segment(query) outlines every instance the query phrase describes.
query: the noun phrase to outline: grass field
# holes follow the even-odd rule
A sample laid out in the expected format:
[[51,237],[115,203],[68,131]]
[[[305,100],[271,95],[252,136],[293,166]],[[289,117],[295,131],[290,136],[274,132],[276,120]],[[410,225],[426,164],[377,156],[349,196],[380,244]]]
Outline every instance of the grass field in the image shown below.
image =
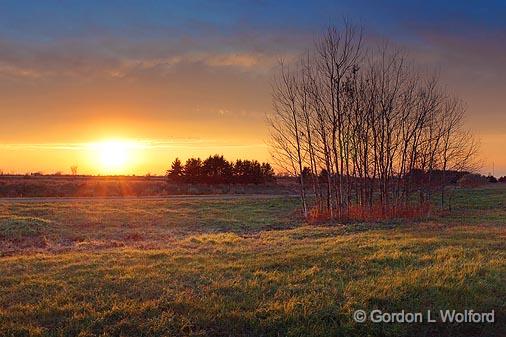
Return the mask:
[[[41,201],[0,201],[0,336],[435,336],[506,336],[506,187],[499,186],[455,191],[453,212],[418,223],[397,221],[383,224],[306,225],[297,214],[297,198],[281,197],[123,200]],[[496,323],[428,324],[355,323],[351,315],[355,309],[418,312],[443,309],[495,311]]]

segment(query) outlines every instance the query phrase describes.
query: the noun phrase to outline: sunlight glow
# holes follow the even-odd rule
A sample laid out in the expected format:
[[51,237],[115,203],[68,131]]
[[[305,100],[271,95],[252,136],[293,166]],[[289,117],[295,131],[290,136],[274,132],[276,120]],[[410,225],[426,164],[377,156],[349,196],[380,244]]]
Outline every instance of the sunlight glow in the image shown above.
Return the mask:
[[93,156],[97,166],[99,166],[102,173],[111,174],[116,174],[125,172],[132,159],[132,151],[135,146],[133,142],[118,140],[107,140],[91,144],[91,148],[93,149]]

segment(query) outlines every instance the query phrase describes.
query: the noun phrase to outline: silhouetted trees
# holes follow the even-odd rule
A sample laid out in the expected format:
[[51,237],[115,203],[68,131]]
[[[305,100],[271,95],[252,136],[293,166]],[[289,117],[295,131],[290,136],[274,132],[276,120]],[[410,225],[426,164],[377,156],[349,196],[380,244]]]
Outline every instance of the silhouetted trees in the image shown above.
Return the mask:
[[240,183],[254,183],[256,184],[264,182],[269,179],[273,177],[273,173],[272,169],[268,163],[264,163],[260,164],[258,161],[254,160],[253,161],[247,160],[237,160],[234,165],[233,169],[233,173],[235,182]]
[[171,169],[167,171],[167,176],[169,180],[178,181],[183,177],[184,173],[184,168],[179,158],[176,158],[173,162],[171,166]]
[[[350,210],[380,208],[381,212],[391,214],[391,210],[409,207],[416,199],[422,205],[431,200],[434,192],[440,192],[442,206],[448,172],[469,170],[478,147],[463,125],[464,104],[457,98],[451,96],[439,82],[438,76],[418,70],[404,53],[386,44],[364,47],[361,29],[346,23],[342,31],[332,26],[318,38],[312,49],[290,64],[281,61],[279,69],[273,80],[273,112],[268,116],[271,132],[273,155],[277,165],[299,178],[301,203],[304,215],[308,214],[309,201],[314,212],[343,220],[349,216]],[[306,195],[310,190],[316,197],[308,199]]]
[[185,182],[193,183],[197,183],[202,182],[203,178],[202,169],[202,162],[200,158],[189,158],[186,162],[186,163],[184,167],[182,180]]
[[205,183],[216,184],[231,183],[233,176],[233,167],[223,156],[217,155],[213,155],[204,160],[202,166],[202,175]]
[[231,184],[229,183],[240,184],[259,184],[274,181],[274,171],[269,163],[261,163],[255,160],[238,160],[234,163],[228,161],[221,155],[212,155],[203,161],[199,158],[189,158],[183,166],[179,158],[176,158],[167,172],[167,178],[169,182],[180,183]]

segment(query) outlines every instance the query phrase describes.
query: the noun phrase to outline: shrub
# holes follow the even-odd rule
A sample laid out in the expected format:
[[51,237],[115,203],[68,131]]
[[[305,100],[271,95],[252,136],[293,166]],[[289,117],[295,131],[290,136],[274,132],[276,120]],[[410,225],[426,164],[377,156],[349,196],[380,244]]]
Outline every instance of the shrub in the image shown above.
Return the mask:
[[487,184],[487,178],[481,175],[477,174],[467,174],[465,175],[459,179],[458,183],[460,187],[469,187],[469,188],[481,186]]

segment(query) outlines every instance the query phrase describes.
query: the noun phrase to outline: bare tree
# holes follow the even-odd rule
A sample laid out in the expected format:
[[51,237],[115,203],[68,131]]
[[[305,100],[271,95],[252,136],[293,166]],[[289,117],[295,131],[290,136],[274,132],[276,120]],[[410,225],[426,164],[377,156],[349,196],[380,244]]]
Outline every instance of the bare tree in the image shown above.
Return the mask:
[[272,132],[272,138],[277,156],[279,162],[288,163],[295,175],[299,177],[300,187],[300,194],[303,210],[304,217],[307,217],[307,208],[305,186],[302,174],[304,158],[303,159],[302,136],[299,105],[301,103],[298,99],[299,86],[298,79],[295,77],[298,72],[292,72],[281,60],[280,65],[280,71],[273,84],[273,91],[274,113],[269,120]]
[[[313,49],[304,54],[296,63],[288,65],[282,61],[273,83],[273,112],[269,117],[273,155],[279,164],[299,178],[300,191],[303,213],[307,217],[309,207],[342,219],[349,217],[351,206],[357,205],[364,210],[379,206],[383,214],[390,214],[400,207],[407,207],[415,192],[421,205],[430,201],[437,186],[441,193],[441,206],[444,202],[445,172],[449,170],[461,170],[470,166],[477,147],[472,137],[463,127],[464,108],[460,101],[447,95],[440,84],[438,76],[419,71],[403,52],[385,43],[367,49],[363,47],[362,30],[346,23],[341,31],[331,26],[316,41]],[[307,195],[310,191],[314,197],[314,205],[309,205]],[[310,182],[304,180],[302,172],[311,177]]]
[[76,176],[78,172],[78,166],[76,165],[74,165],[70,167],[71,173],[72,176]]

